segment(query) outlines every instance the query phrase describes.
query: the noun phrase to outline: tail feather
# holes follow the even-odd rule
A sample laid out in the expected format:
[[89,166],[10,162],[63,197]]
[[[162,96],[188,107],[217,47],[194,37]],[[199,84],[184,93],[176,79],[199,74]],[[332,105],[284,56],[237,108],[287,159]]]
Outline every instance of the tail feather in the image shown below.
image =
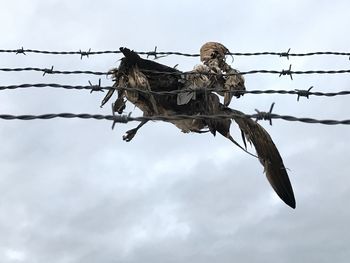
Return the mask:
[[258,156],[261,163],[264,167],[267,178],[269,182],[279,197],[288,205],[294,209],[296,205],[294,194],[287,172],[282,159],[277,148],[269,135],[264,128],[254,121],[243,117],[239,117],[239,115],[244,113],[238,111],[230,109],[230,113],[236,113],[238,116],[233,119],[238,125],[248,141],[253,144],[256,150]]

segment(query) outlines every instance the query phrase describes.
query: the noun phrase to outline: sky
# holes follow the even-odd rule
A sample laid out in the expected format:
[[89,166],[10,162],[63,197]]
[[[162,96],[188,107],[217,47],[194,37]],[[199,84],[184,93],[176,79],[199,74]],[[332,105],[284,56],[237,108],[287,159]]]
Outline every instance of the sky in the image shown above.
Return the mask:
[[[205,134],[184,134],[171,124],[156,122],[146,124],[131,142],[123,142],[122,135],[138,123],[117,124],[113,131],[109,121],[69,119],[18,121],[0,120],[0,258],[2,263],[40,263],[183,262],[347,262],[350,255],[349,205],[350,194],[349,153],[350,127],[300,123],[274,120],[271,127],[267,121],[260,124],[270,133],[282,156],[294,189],[297,205],[295,210],[288,207],[276,196],[266,179],[261,165],[222,137]],[[286,51],[291,47],[291,52],[332,51],[349,52],[349,1],[296,0],[206,1],[167,1],[15,0],[9,1],[1,0],[0,19],[0,49],[37,49],[57,51],[100,50],[116,50],[123,46],[139,51],[152,51],[156,45],[159,51],[178,51],[197,54],[202,44],[209,41],[221,42],[233,52]],[[110,104],[99,108],[104,93],[39,88],[0,91],[0,114],[37,114],[66,112],[100,114],[111,114]],[[275,102],[274,113],[321,119],[350,119],[347,97],[315,97],[297,99],[289,95],[248,95],[232,101],[230,107],[252,114],[255,109],[266,110]],[[53,64],[56,70],[83,70],[106,71],[118,66],[121,55],[98,55],[80,59],[79,55],[6,54],[0,53],[0,67],[31,67],[50,68]],[[256,74],[245,76],[247,90],[281,89],[290,90],[314,87],[314,91],[333,92],[349,89],[349,75],[295,75],[292,80],[287,76]],[[230,66],[242,71],[257,69],[282,70],[292,65],[293,70],[309,70],[350,69],[349,57],[322,56],[281,58],[276,56],[236,57]],[[29,83],[56,83],[72,85],[88,85],[88,80],[96,84],[101,77],[102,86],[112,85],[110,78],[87,75],[44,75],[39,72],[0,72],[0,86]],[[199,62],[198,58],[170,56],[156,61],[171,66],[178,64],[179,70],[190,70]],[[125,111],[140,117],[140,111],[129,105]],[[232,135],[239,138],[238,127],[232,124]]]

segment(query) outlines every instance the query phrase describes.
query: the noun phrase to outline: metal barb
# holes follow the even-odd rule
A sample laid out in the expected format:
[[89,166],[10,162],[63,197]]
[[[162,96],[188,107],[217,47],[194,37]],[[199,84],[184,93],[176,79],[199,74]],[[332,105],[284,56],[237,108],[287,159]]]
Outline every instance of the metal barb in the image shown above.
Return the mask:
[[270,107],[270,110],[267,112],[262,112],[256,109],[255,110],[257,114],[255,115],[256,121],[256,122],[260,120],[268,120],[271,126],[272,126],[272,111],[275,104],[274,102],[273,102]]
[[16,55],[19,54],[27,55],[26,54],[24,50],[23,45],[21,48],[16,50]]
[[88,59],[89,57],[89,56],[91,53],[91,49],[90,47],[88,51],[85,51],[79,50],[79,54],[81,55],[81,60],[85,55]]
[[93,85],[90,80],[88,82],[91,88],[90,94],[95,91],[97,91],[104,92],[104,91],[101,86],[101,78],[100,78],[97,85]]
[[279,77],[281,77],[283,75],[289,75],[291,79],[292,80],[293,80],[291,67],[292,67],[291,63],[288,70],[284,70],[284,69],[281,71]]
[[313,89],[313,86],[312,86],[307,90],[303,90],[295,89],[295,90],[297,93],[297,101],[299,101],[300,97],[307,97],[305,98],[309,99],[309,97],[311,89]]
[[154,59],[158,59],[157,52],[157,46],[155,46],[154,51],[150,52],[148,52],[147,57],[148,59],[149,57],[150,56],[154,56]]
[[289,61],[289,57],[291,48],[289,48],[287,52],[284,52],[280,53],[280,57],[286,57]]
[[43,76],[45,76],[47,74],[53,74],[53,72],[54,66],[53,66],[49,69],[47,69],[47,68],[42,71],[44,71]]
[[112,103],[112,121],[113,121],[112,125],[112,129],[113,131],[116,124],[117,123],[123,123],[125,124],[128,123],[131,119],[132,121],[131,116],[131,112],[127,115],[121,115],[117,116],[115,113],[114,108],[114,103]]

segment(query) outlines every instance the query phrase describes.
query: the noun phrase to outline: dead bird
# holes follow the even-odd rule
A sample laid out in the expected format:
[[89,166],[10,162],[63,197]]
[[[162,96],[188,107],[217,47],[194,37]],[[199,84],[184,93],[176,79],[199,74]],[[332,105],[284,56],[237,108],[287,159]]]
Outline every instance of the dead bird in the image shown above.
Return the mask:
[[[204,65],[194,69],[193,73],[212,73],[208,75],[198,74],[186,74],[176,69],[149,60],[143,59],[136,53],[126,48],[119,48],[124,56],[121,61],[120,66],[112,71],[114,84],[103,100],[101,106],[108,102],[108,101],[116,90],[118,95],[113,108],[115,112],[122,113],[125,108],[125,102],[129,101],[141,110],[145,116],[199,115],[214,115],[219,114],[230,115],[240,128],[245,148],[239,145],[230,134],[231,119],[227,118],[218,119],[206,118],[178,120],[168,120],[184,132],[193,132],[197,133],[210,132],[215,136],[217,132],[227,138],[246,152],[246,140],[255,147],[258,159],[263,166],[268,180],[279,197],[290,207],[295,208],[296,204],[292,187],[285,166],[277,148],[266,130],[256,122],[245,117],[243,113],[228,107],[233,95],[237,97],[242,95],[240,91],[245,89],[243,77],[239,75],[237,71],[228,66],[223,58],[228,51],[223,45],[213,42],[208,43],[201,48],[201,59]],[[143,121],[137,127],[126,132],[122,138],[126,141],[131,141],[139,129],[148,121]],[[234,70],[237,74],[227,77],[221,75],[222,71],[230,73]],[[224,103],[221,103],[215,90],[221,91],[217,93],[224,96]],[[166,94],[160,94],[156,92],[169,92]]]

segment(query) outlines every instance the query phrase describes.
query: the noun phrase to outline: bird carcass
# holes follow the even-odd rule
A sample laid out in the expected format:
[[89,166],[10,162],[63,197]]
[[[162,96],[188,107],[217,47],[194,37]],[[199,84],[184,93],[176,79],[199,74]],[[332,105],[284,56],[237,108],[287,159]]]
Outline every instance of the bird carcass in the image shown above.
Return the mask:
[[[221,43],[209,42],[201,47],[201,58],[202,64],[195,67],[193,71],[185,73],[173,68],[149,60],[143,59],[136,53],[126,48],[119,48],[124,56],[121,61],[120,66],[112,71],[114,84],[102,101],[102,106],[109,100],[116,90],[118,95],[113,107],[114,111],[121,114],[125,108],[126,101],[130,102],[140,109],[146,117],[159,116],[172,116],[181,115],[202,116],[228,115],[239,125],[245,147],[239,145],[230,134],[231,118],[218,118],[166,119],[184,132],[193,132],[197,133],[210,132],[214,135],[218,133],[230,140],[246,152],[246,140],[254,145],[258,159],[263,166],[268,180],[279,197],[288,205],[294,209],[296,205],[293,190],[283,161],[277,149],[270,136],[257,122],[245,117],[243,113],[228,107],[233,96],[240,97],[245,89],[244,80],[237,70],[231,68],[225,61],[225,56],[228,51]],[[143,121],[135,128],[126,132],[122,138],[126,141],[131,141],[138,131],[147,121]],[[221,103],[217,94],[224,96],[224,103]]]

